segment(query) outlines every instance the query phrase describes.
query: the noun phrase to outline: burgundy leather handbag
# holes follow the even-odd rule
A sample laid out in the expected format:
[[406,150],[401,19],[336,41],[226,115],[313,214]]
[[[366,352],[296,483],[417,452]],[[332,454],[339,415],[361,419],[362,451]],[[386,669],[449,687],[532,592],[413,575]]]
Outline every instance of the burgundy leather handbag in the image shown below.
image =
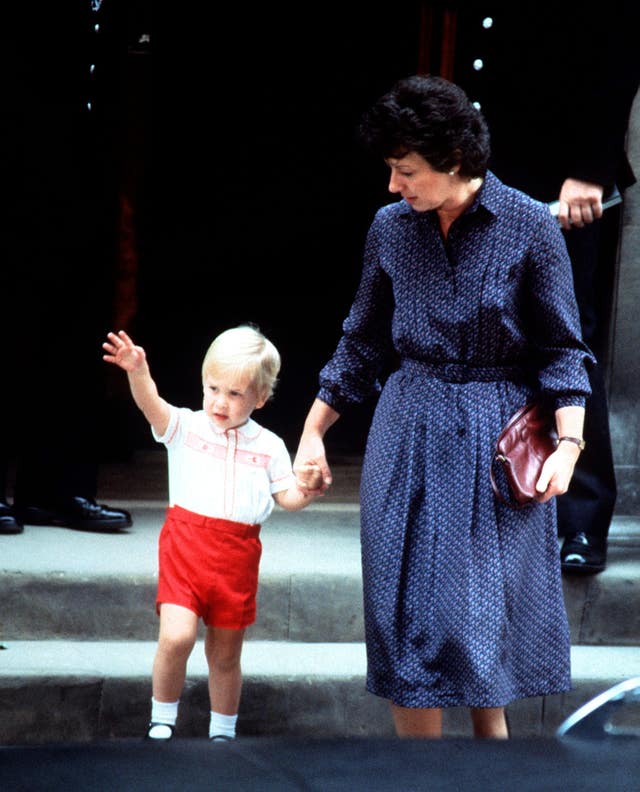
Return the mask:
[[[544,462],[556,448],[557,442],[552,412],[536,401],[528,403],[516,412],[509,421],[498,438],[490,472],[491,483],[497,498],[502,502],[515,508],[522,508],[536,499],[537,495],[536,487]],[[497,462],[502,466],[509,488],[508,496],[502,495],[496,481],[494,467]]]

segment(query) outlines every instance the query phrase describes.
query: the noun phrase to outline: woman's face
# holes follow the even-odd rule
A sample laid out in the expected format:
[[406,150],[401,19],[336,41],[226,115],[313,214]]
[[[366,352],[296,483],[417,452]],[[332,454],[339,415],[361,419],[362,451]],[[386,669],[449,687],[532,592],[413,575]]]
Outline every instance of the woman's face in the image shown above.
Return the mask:
[[442,173],[434,170],[422,156],[415,152],[411,152],[400,158],[389,158],[385,160],[391,171],[388,189],[392,194],[398,194],[410,204],[413,209],[420,212],[445,208],[447,203],[454,197],[456,189],[455,181],[449,172]]

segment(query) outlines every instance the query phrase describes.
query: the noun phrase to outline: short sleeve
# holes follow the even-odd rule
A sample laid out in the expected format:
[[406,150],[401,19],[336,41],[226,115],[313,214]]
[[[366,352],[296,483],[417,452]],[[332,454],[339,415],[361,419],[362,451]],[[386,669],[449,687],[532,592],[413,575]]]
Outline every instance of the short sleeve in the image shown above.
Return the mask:
[[293,474],[291,458],[282,438],[275,437],[274,446],[268,469],[270,488],[272,494],[286,490],[295,485],[295,478]]
[[170,414],[167,428],[162,436],[158,435],[153,428],[151,428],[152,434],[157,443],[161,443],[168,447],[176,443],[183,434],[187,416],[183,413],[190,413],[190,410],[179,409],[173,405],[169,405]]

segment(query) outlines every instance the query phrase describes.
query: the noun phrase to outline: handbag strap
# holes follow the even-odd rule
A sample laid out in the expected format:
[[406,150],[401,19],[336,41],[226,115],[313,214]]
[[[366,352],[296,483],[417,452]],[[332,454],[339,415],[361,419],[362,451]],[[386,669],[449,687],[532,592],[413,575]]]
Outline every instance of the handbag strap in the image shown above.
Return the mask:
[[[511,504],[502,494],[498,486],[494,473],[494,465],[499,458],[499,455],[495,455],[492,459],[490,467],[490,479],[493,491],[499,501],[510,506]],[[505,464],[509,461],[501,457],[500,458],[500,460],[504,459]]]
[[502,503],[512,508],[521,509],[529,504],[523,503],[519,503],[514,499],[505,498],[500,490],[494,474],[494,464],[499,461],[505,465],[509,465],[511,464],[510,460],[499,454],[495,454],[490,465],[490,479],[493,491],[497,499]]

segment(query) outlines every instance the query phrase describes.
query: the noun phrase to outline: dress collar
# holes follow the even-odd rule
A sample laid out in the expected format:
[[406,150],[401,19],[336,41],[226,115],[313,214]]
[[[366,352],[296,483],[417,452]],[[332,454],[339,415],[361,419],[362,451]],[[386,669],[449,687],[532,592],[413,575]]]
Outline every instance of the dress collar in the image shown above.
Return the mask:
[[[502,183],[491,171],[487,171],[484,177],[483,182],[476,195],[472,204],[463,212],[462,216],[474,213],[481,207],[493,216],[497,215],[499,210],[499,196]],[[436,210],[432,210],[424,212],[419,212],[414,209],[402,198],[399,202],[401,206],[400,215],[407,218],[415,218],[417,219],[431,217],[437,213]]]

